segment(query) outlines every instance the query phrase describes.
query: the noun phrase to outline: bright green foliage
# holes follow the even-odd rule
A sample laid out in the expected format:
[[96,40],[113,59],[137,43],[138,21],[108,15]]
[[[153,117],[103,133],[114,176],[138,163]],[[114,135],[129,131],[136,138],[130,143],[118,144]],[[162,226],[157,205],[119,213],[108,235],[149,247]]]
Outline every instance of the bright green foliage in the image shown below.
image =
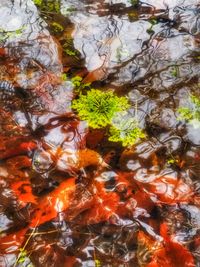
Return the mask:
[[66,48],[65,50],[64,50],[67,55],[72,56],[76,56],[76,51],[75,50],[71,50]]
[[108,139],[113,142],[122,142],[123,147],[124,146],[130,146],[138,142],[140,139],[145,138],[145,134],[139,126],[139,124],[137,118],[127,113],[129,112],[123,112],[116,114],[115,118],[112,121],[112,125],[110,128],[109,133],[110,135]]
[[34,4],[38,6],[41,11],[45,12],[60,13],[60,1],[58,0],[33,0]]
[[191,123],[193,121],[200,121],[200,99],[197,97],[193,95],[191,95],[190,98],[191,103],[190,107],[180,107],[178,110],[179,115],[179,119],[183,119]]
[[59,33],[63,31],[64,30],[63,26],[56,22],[53,22],[51,25],[53,30],[55,33]]
[[197,108],[200,110],[200,99],[197,97],[193,95],[190,96],[191,101],[195,106]]
[[179,162],[178,161],[178,160],[174,158],[169,158],[167,161],[167,162],[169,165],[173,165]]
[[91,83],[83,83],[82,80],[83,80],[82,77],[81,77],[77,75],[78,76],[74,76],[71,80],[72,84],[73,83],[75,91],[77,92],[87,88],[87,89],[91,89],[90,87]]
[[154,25],[158,24],[158,20],[156,18],[152,18],[148,21],[152,24],[151,25],[147,30],[147,33],[152,34],[154,33],[153,28]]
[[106,126],[110,124],[112,119],[116,112],[119,112],[125,110],[129,107],[128,101],[126,97],[119,97],[115,95],[112,91],[103,92],[99,90],[93,89],[92,89],[85,95],[81,94],[79,98],[72,101],[72,108],[77,111],[80,118],[80,119],[85,120],[87,121],[89,126],[93,128],[101,128]]
[[95,262],[95,267],[101,267],[101,263],[100,260],[96,259]]
[[178,78],[179,69],[178,71],[178,66],[174,66],[171,70],[170,72],[172,76],[176,78],[177,76]]
[[20,266],[34,267],[32,263],[31,263],[29,258],[27,254],[27,251],[23,248],[18,249],[20,250],[20,252],[16,261],[14,265],[14,267],[19,265],[17,264],[20,264]]
[[14,31],[7,31],[1,28],[0,29],[0,41],[4,41],[9,38],[20,36],[23,32],[23,31],[25,28],[25,26],[22,27]]
[[80,87],[81,85],[82,77],[78,76],[76,76],[72,78],[71,81],[73,83],[74,87]]
[[18,263],[22,263],[26,260],[27,254],[25,250],[21,249],[20,250],[20,256],[19,254],[20,257],[18,259]]
[[42,5],[42,0],[33,0],[34,4],[39,6]]
[[74,49],[73,40],[72,38],[68,38],[63,45],[63,50],[68,56],[72,56],[78,58],[77,56],[78,54],[77,50]]
[[193,115],[190,109],[191,108],[185,107],[180,107],[178,110],[179,115],[179,119],[185,119],[186,121],[190,121],[193,117]]
[[66,73],[62,73],[61,75],[61,79],[64,81],[67,81],[67,74]]
[[122,142],[122,145],[126,147],[126,146],[130,146],[133,145],[139,141],[140,139],[145,138],[145,135],[142,130],[138,127],[136,127],[132,129],[128,129],[123,131],[116,128],[112,126],[110,129],[110,134],[109,141],[116,142]]

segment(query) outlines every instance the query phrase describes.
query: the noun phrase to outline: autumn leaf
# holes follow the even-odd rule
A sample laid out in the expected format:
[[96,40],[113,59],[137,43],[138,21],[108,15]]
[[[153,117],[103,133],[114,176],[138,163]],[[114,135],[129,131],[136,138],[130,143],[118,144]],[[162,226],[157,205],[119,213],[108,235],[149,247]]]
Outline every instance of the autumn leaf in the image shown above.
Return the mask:
[[1,136],[0,139],[0,159],[6,159],[6,158],[14,156],[27,154],[29,152],[35,149],[36,149],[37,145],[34,141],[28,139],[30,138],[26,137],[20,136],[17,137],[9,138]]
[[73,198],[72,197],[75,191],[76,186],[75,185],[75,178],[71,178],[64,181],[54,190],[45,196],[41,198],[40,199],[34,213],[33,214],[32,219],[30,223],[30,227],[35,227],[53,219],[61,212],[65,211],[69,207],[71,202]]
[[173,241],[171,239],[167,232],[167,228],[166,224],[161,224],[161,228],[160,232],[164,242],[155,240],[151,237],[146,234],[142,231],[139,231],[138,236],[138,248],[137,255],[140,266],[151,267],[195,267],[194,259],[192,255],[183,245]]
[[22,202],[22,205],[29,203],[37,204],[37,198],[33,195],[32,190],[31,184],[29,180],[25,180],[23,181],[17,181],[12,183],[11,186],[12,191],[13,189],[14,194],[19,202]]
[[[76,186],[75,185],[75,178],[71,178],[62,182],[56,189],[49,193],[45,196],[40,198],[36,207],[31,215],[31,221],[28,226],[23,229],[16,232],[17,233],[10,234],[4,237],[0,238],[0,252],[9,253],[17,251],[22,244],[25,238],[25,235],[29,228],[33,228],[37,227],[42,224],[53,219],[61,212],[65,211],[71,205],[72,197],[75,191]],[[27,197],[30,201],[30,197],[29,195],[23,197],[26,199]]]
[[159,251],[157,257],[158,257],[158,261],[159,263],[159,258],[162,258],[162,255],[165,260],[164,264],[163,262],[163,267],[166,266],[166,263],[173,267],[195,267],[194,259],[190,251],[189,251],[181,244],[177,242],[172,241],[168,233],[167,223],[163,223],[160,227],[160,232],[165,241],[165,245],[164,250]]

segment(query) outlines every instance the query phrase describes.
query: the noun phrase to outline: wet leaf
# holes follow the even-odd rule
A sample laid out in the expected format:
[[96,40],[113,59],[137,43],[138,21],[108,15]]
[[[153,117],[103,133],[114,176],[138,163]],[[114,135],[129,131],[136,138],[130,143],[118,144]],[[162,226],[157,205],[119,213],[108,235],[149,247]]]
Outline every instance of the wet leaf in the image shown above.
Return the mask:
[[166,232],[167,230],[166,225],[161,225],[161,234],[164,238],[164,242],[157,241],[143,232],[139,232],[138,237],[139,246],[138,249],[138,260],[141,266],[152,267],[164,267],[168,266],[173,267],[195,267],[194,259],[191,253],[182,245],[176,242],[172,241]]
[[28,138],[20,136],[18,137],[9,138],[5,137],[0,137],[0,159],[4,159],[10,157],[18,155],[21,155],[29,153],[30,151],[35,149],[37,146],[37,145],[34,141],[30,141],[29,138]]
[[[38,204],[31,215],[31,220],[29,226],[15,233],[6,236],[0,239],[0,251],[7,253],[13,252],[17,251],[22,244],[25,238],[25,234],[29,228],[35,228],[42,224],[55,218],[60,213],[66,210],[70,205],[72,201],[76,186],[75,185],[75,178],[70,178],[63,182],[54,190],[45,196],[40,198],[38,201]],[[26,195],[26,193],[24,197],[20,196],[24,200],[30,200],[30,194]]]
[[32,217],[30,224],[31,227],[35,227],[53,219],[60,213],[66,210],[70,205],[72,201],[76,186],[75,185],[75,180],[74,178],[70,178],[63,182],[54,190],[45,196],[40,199]]
[[37,203],[37,199],[36,196],[33,195],[32,190],[31,184],[29,180],[25,180],[23,181],[13,182],[11,185],[11,189],[13,190],[14,194],[14,195],[18,198],[16,199],[24,205],[28,203],[32,203],[35,204]]
[[165,240],[165,244],[163,248],[157,251],[154,255],[154,261],[153,259],[154,264],[159,264],[156,266],[160,266],[183,267],[194,267],[195,265],[193,256],[189,250],[182,245],[176,242],[173,242],[167,232],[167,228],[166,224],[161,224],[161,234]]

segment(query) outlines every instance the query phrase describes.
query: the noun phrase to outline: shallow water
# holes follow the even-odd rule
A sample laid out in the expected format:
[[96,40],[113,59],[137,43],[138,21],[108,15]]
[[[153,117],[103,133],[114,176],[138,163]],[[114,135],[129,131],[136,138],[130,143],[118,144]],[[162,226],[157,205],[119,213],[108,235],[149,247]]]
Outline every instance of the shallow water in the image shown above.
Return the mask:
[[[190,105],[190,94],[200,95],[200,3],[196,0],[146,0],[142,1],[112,0],[61,0],[57,6],[57,1],[43,1],[45,5],[36,5],[30,0],[0,0],[0,9],[0,176],[0,267],[17,266],[51,266],[60,267],[81,266],[85,267],[146,266],[168,267],[200,266],[199,228],[200,224],[200,185],[199,181],[200,169],[200,133],[198,120],[191,123],[179,119],[178,108]],[[127,119],[137,114],[139,125],[145,132],[146,138],[127,148],[108,140],[107,129],[92,129],[71,109],[71,101],[78,95],[72,79],[78,76],[82,77],[82,83],[93,83],[90,87],[104,90],[111,89],[119,96],[126,96],[131,104]],[[73,194],[63,191],[67,188],[64,183],[70,181],[72,176],[76,185],[71,185]],[[161,255],[157,255],[156,248],[164,250],[163,245],[167,251]],[[167,238],[163,233],[163,225],[167,226]],[[172,243],[180,244],[181,248],[172,247]]]

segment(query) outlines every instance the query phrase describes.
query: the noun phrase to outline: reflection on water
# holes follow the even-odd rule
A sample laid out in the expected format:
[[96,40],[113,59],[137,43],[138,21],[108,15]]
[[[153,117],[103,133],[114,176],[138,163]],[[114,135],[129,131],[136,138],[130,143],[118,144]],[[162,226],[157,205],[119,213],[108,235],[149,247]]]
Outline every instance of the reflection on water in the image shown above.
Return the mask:
[[[77,266],[113,266],[155,266],[184,267],[199,266],[199,224],[200,186],[199,182],[200,140],[198,123],[190,123],[179,119],[178,108],[188,106],[191,94],[200,95],[199,85],[200,61],[200,5],[198,0],[147,0],[141,1],[119,0],[77,0],[45,1],[45,9],[39,1],[23,0],[1,0],[0,9],[0,192],[0,267],[17,266]],[[139,121],[146,133],[146,138],[133,146],[125,149],[121,144],[108,141],[107,129],[89,129],[87,123],[80,120],[71,108],[71,102],[77,92],[75,83],[72,78],[81,75],[83,83],[92,82],[92,86],[105,90],[111,88],[118,94],[127,96],[131,105],[128,116],[137,113]],[[183,257],[176,260],[179,254]]]

